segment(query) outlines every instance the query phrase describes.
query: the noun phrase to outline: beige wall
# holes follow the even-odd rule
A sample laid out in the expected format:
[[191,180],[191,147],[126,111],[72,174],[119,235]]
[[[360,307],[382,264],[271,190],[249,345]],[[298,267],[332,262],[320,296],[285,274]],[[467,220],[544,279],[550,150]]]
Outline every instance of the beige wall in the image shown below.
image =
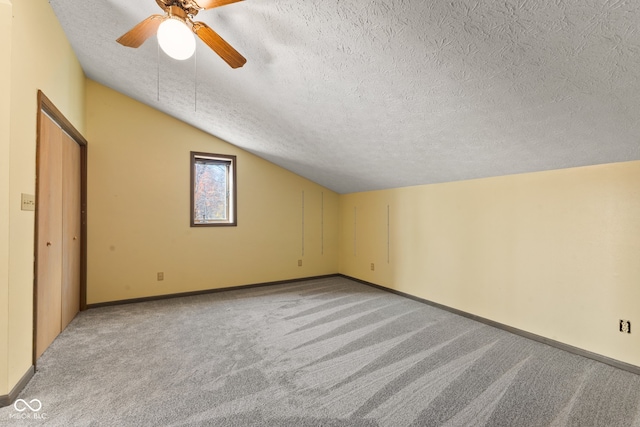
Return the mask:
[[[640,326],[637,307],[640,298],[640,161],[484,179],[345,195],[340,197],[340,273],[382,285],[625,362],[640,366],[640,333],[623,334],[618,331],[618,319],[627,319]],[[390,213],[389,235],[387,239],[387,207]],[[390,248],[387,261],[387,240]],[[369,269],[373,261],[375,272]]]
[[[92,81],[87,82],[87,137],[89,141],[88,214],[88,304],[95,303],[336,273],[338,264],[337,227],[338,195],[324,188]],[[197,151],[236,155],[238,176],[238,226],[194,228],[189,225],[189,151]],[[302,191],[305,199],[305,249],[302,257]],[[156,281],[156,272],[164,272],[165,281]],[[298,259],[303,259],[303,266],[298,268]],[[320,233],[324,220],[324,239]],[[324,216],[320,215],[324,198]]]
[[[0,97],[0,395],[6,394],[8,390],[8,350],[6,345],[8,334],[8,292],[9,260],[9,164],[10,130],[10,97],[4,95],[10,93],[11,67],[10,63],[11,51],[11,43],[0,43],[0,94],[4,94]],[[11,40],[12,18],[12,4],[7,0],[0,0],[0,40]]]
[[[3,92],[3,100],[0,106],[0,120],[8,121],[10,129],[8,167],[3,166],[0,176],[0,208],[9,214],[0,222],[0,235],[8,229],[8,249],[0,246],[0,274],[7,273],[8,278],[0,278],[0,313],[4,314],[6,320],[0,314],[0,325],[6,321],[6,336],[0,333],[0,348],[6,349],[6,356],[0,356],[0,395],[7,394],[25,373],[32,362],[33,274],[34,240],[34,213],[20,210],[21,193],[35,194],[36,119],[37,103],[37,90],[41,89],[82,133],[84,126],[84,74],[48,2],[44,0],[3,0],[1,8],[3,44],[10,44],[10,92]],[[0,53],[0,69],[7,73],[6,56]],[[8,11],[12,15],[9,35],[5,25]],[[6,138],[5,126],[1,126],[0,136]],[[0,147],[3,153],[7,153],[6,141]],[[6,115],[6,102],[9,102],[9,116]],[[3,272],[3,265],[8,266],[8,271]],[[9,186],[5,179],[8,170]]]

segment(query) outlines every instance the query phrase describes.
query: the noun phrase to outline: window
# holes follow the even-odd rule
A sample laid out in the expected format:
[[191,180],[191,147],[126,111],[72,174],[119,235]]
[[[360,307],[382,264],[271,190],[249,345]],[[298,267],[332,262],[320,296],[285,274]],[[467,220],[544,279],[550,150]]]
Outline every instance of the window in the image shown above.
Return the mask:
[[236,156],[214,154],[195,152],[191,152],[191,226],[237,226],[236,217]]

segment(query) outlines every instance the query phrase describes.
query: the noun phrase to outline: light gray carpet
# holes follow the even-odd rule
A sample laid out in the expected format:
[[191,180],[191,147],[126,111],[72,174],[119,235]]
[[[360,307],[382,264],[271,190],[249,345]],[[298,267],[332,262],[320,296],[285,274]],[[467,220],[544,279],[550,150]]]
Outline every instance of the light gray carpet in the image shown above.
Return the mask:
[[338,277],[303,282],[89,310],[80,314],[39,360],[38,371],[19,398],[26,400],[40,399],[46,420],[17,419],[14,407],[0,408],[1,425],[114,426],[396,426],[640,426],[640,377],[405,298]]

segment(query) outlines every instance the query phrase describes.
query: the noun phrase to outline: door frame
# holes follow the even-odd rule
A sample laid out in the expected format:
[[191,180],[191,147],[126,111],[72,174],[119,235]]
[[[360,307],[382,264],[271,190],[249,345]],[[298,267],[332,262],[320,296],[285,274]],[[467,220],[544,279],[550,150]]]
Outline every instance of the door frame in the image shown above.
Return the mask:
[[37,198],[40,182],[39,172],[40,168],[41,126],[41,111],[46,114],[80,146],[81,189],[81,236],[80,259],[80,311],[86,310],[87,306],[86,299],[87,253],[87,141],[81,134],[41,90],[38,90],[37,97],[38,108],[37,113],[36,148],[36,199],[34,245],[34,277],[33,300],[33,333],[32,356],[34,368],[36,364],[37,311],[37,299],[38,283],[37,279],[38,265],[37,251],[39,235],[38,225],[39,211],[39,202]]

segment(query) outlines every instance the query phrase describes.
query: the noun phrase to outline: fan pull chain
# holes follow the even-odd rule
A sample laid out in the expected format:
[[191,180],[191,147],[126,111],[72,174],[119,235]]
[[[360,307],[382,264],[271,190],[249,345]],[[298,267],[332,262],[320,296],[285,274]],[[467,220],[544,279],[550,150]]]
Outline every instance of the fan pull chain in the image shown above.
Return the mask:
[[197,49],[198,51],[197,46],[194,53],[194,112],[197,112]]
[[159,93],[160,89],[160,46],[158,42],[157,44],[157,100],[159,103],[160,99]]

